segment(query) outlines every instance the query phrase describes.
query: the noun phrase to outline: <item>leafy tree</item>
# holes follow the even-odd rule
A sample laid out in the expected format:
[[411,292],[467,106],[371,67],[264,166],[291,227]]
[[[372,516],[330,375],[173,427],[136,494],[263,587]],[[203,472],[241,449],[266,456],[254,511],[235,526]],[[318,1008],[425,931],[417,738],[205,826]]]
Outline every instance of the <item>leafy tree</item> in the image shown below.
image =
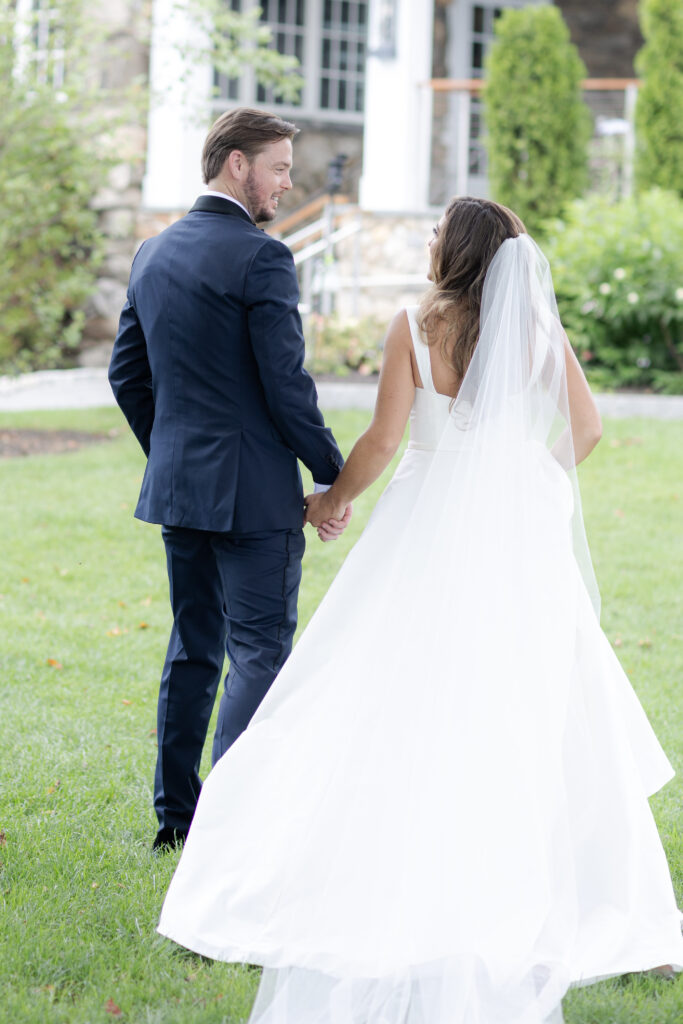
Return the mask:
[[483,92],[486,123],[490,181],[494,197],[514,210],[524,221],[529,231],[539,231],[545,218],[559,215],[565,203],[581,194],[587,181],[587,144],[592,131],[590,113],[581,96],[581,85],[586,69],[570,39],[568,30],[558,9],[549,5],[505,10],[496,22],[496,35],[487,62],[487,81]]
[[640,11],[642,29],[646,42],[636,59],[636,68],[643,81],[639,90],[636,108],[636,180],[639,188],[645,189],[656,186],[674,191],[683,197],[683,5],[680,0],[643,0]]
[[[27,369],[58,364],[64,353],[78,346],[84,320],[82,307],[93,286],[102,248],[95,213],[89,206],[105,165],[93,142],[106,126],[94,115],[92,79],[86,76],[84,59],[94,40],[83,21],[80,5],[72,0],[55,0],[58,16],[51,24],[47,45],[39,55],[32,41],[38,29],[37,11],[18,21],[14,3],[0,0],[0,359],[4,369]],[[68,72],[62,53],[69,52]]]

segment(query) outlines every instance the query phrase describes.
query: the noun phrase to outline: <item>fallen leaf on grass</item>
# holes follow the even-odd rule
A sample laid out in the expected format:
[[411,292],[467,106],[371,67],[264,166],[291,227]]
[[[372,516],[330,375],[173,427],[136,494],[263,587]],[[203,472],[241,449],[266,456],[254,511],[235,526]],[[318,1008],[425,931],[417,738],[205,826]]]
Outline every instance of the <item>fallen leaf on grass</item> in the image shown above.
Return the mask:
[[623,643],[621,637],[616,637],[613,641],[613,646],[616,647],[621,647]]
[[105,1012],[113,1016],[122,1016],[122,1011],[118,1005],[110,997],[105,1005]]
[[55,669],[63,669],[63,664],[56,659],[52,658],[48,658],[46,661],[47,665]]
[[641,647],[648,647],[648,648],[652,646],[652,641],[648,636],[638,641],[638,645]]
[[59,788],[60,784],[60,780],[57,780],[56,783],[51,785],[46,788],[46,793],[49,795],[53,794]]
[[30,582],[30,578],[26,577],[22,577],[21,579],[21,583],[26,584]]
[[145,621],[141,621],[138,626],[139,629],[142,630],[149,628],[149,624]]
[[133,702],[131,700],[127,699],[122,699],[122,704],[128,706],[132,705]]
[[126,602],[119,600],[118,603],[119,606],[123,608],[127,607]]
[[618,508],[614,510],[614,516],[618,518],[624,518],[624,511]]
[[126,628],[122,629],[118,626],[107,631],[107,636],[113,637],[123,635],[129,632]]
[[0,831],[0,846],[6,846],[7,842],[6,834],[4,830]]
[[91,885],[92,890],[93,889],[95,889],[99,888],[99,884],[98,882],[93,882]]
[[156,736],[157,734],[157,729],[155,728],[156,729],[149,730],[148,735],[151,736]]
[[139,603],[144,606],[150,606],[152,601],[151,597],[147,596],[146,598],[142,599],[141,599]]
[[642,438],[638,437],[628,437],[630,438],[618,439],[614,439],[610,440],[609,444],[611,448],[628,447],[642,444]]

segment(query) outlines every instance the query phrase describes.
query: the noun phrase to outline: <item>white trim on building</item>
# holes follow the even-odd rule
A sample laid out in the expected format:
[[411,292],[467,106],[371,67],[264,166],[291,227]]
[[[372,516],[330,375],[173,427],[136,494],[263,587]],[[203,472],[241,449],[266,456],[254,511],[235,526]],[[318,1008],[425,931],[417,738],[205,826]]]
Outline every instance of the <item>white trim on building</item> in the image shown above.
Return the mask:
[[[422,212],[427,210],[431,151],[431,92],[425,85],[431,77],[433,40],[433,0],[417,3],[413,0],[371,0],[369,53],[367,61],[363,172],[360,184],[360,203],[363,209],[378,212]],[[387,24],[386,7],[391,7],[390,39],[384,39],[379,35]]]

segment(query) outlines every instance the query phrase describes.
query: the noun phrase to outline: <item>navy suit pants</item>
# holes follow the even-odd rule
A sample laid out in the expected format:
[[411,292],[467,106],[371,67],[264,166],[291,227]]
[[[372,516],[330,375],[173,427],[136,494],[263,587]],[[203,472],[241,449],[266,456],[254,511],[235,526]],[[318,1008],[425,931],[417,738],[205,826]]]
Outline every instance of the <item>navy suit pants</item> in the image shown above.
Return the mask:
[[171,602],[174,621],[160,685],[157,722],[158,755],[155,776],[154,806],[160,826],[188,830],[201,788],[199,766],[226,654],[231,661],[220,703],[212,753],[214,765],[247,726],[291,650],[297,619],[297,602],[305,544],[303,530],[285,530],[254,534],[234,534],[164,526],[161,531],[166,547]]

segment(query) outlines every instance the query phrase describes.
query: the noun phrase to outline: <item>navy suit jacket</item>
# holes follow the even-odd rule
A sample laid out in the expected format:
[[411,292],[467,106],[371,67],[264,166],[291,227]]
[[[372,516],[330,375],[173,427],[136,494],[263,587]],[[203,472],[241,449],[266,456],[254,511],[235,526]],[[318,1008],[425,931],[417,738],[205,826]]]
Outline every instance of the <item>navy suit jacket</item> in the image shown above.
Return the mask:
[[318,407],[314,383],[303,367],[304,343],[298,309],[299,291],[292,255],[287,246],[262,232],[234,201],[203,195],[185,217],[142,245],[135,258],[109,370],[111,389],[148,458],[135,516],[145,521],[215,531],[255,532],[299,528],[302,524],[303,492],[297,457],[308,467],[317,483],[333,484],[344,461]]

